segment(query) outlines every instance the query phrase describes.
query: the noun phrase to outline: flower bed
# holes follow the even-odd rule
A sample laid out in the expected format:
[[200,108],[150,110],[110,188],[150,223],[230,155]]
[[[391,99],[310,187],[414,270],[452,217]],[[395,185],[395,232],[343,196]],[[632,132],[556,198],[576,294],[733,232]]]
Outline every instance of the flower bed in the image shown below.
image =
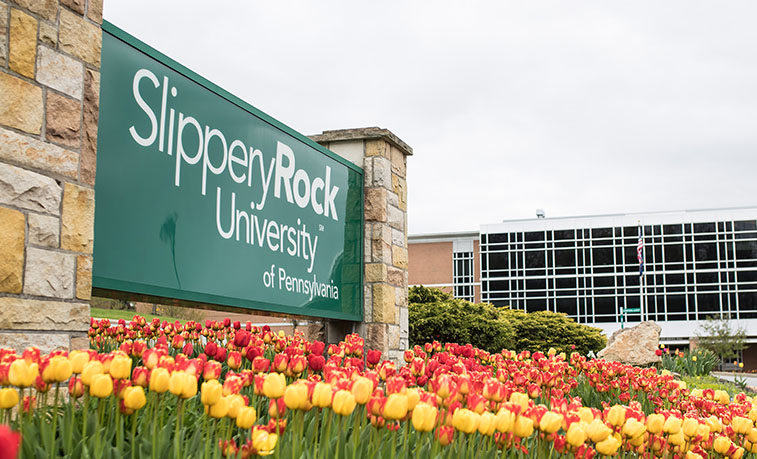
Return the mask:
[[[429,343],[404,353],[405,366],[382,359],[381,352],[365,349],[363,338],[350,334],[339,346],[307,341],[298,333],[290,337],[238,323],[173,324],[137,317],[114,327],[107,321],[93,322],[90,331],[92,351],[55,352],[41,356],[38,350],[28,349],[20,356],[9,350],[0,350],[0,420],[21,434],[20,452],[25,457],[244,457],[273,454],[283,458],[408,457],[594,457],[599,455],[629,457],[757,457],[756,401],[741,393],[732,398],[725,391],[689,389],[669,373],[573,355],[502,351],[493,355],[469,345]],[[15,437],[0,425],[0,442],[13,443]]]

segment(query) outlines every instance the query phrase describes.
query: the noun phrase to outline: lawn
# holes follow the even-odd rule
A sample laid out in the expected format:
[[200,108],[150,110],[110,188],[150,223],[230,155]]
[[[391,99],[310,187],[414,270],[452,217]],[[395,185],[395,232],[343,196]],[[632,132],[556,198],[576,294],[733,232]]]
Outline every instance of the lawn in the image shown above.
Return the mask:
[[[91,307],[91,316],[100,319],[104,318],[117,320],[122,319],[126,320],[127,322],[132,320],[135,314],[133,311],[96,308],[97,307]],[[149,323],[154,317],[158,317],[162,321],[167,321],[173,323],[177,320],[182,323],[186,322],[186,320],[165,316],[157,316],[149,314],[144,314],[143,316]]]

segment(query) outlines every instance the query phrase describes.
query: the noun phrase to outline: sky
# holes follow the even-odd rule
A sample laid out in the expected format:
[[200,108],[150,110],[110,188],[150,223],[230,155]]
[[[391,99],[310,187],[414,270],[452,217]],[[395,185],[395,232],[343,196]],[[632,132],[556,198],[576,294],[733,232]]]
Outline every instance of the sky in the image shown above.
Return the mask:
[[544,209],[548,217],[757,205],[757,26],[757,1],[678,1],[431,1],[203,1],[105,0],[105,19],[299,132],[310,136],[325,130],[377,126],[388,129],[414,148],[407,162],[409,234],[477,230],[481,224],[535,217],[535,209]]

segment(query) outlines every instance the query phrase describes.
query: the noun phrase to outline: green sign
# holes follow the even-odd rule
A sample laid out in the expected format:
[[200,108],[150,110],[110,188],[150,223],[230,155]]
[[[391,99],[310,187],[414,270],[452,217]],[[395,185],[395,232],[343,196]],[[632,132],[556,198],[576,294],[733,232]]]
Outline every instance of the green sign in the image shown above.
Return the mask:
[[628,308],[623,312],[628,313],[639,313],[641,312],[640,308]]
[[284,313],[362,321],[363,170],[266,115],[108,23],[104,21],[98,138],[93,286],[103,290]]

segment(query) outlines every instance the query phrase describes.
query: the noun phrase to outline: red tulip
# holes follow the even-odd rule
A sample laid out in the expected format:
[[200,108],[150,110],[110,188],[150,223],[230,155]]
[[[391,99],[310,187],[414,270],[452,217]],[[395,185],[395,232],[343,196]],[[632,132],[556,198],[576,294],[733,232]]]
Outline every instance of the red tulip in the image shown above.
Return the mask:
[[380,350],[369,350],[366,355],[366,360],[368,364],[369,368],[373,368],[380,362],[381,358],[381,354],[382,354]]
[[322,355],[310,354],[308,357],[308,362],[309,368],[313,371],[321,371],[325,364],[325,359]]
[[13,431],[6,425],[0,425],[0,459],[14,459],[17,457],[21,439],[21,435],[17,432]]

